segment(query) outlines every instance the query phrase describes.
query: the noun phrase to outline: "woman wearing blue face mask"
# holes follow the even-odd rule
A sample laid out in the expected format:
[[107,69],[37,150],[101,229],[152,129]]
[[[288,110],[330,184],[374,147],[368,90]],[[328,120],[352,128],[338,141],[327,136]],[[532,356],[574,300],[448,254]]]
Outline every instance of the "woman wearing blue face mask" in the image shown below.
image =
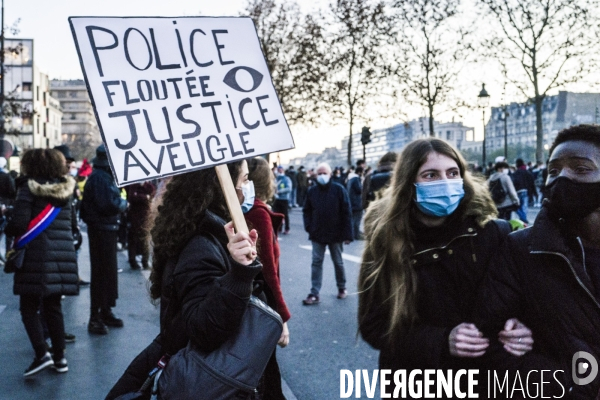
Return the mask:
[[[486,352],[489,342],[472,322],[477,293],[494,251],[499,248],[510,229],[506,223],[497,221],[494,204],[484,183],[467,172],[466,163],[458,151],[442,140],[433,138],[415,140],[405,147],[398,160],[391,181],[391,185],[382,198],[371,205],[365,219],[366,243],[359,280],[359,328],[363,338],[374,347],[380,350],[380,369],[403,370],[481,368],[476,360]],[[533,342],[530,331],[516,319],[507,321],[504,331],[500,332],[500,339],[512,355],[521,355],[530,350]],[[518,335],[523,338],[518,342],[510,338]]]

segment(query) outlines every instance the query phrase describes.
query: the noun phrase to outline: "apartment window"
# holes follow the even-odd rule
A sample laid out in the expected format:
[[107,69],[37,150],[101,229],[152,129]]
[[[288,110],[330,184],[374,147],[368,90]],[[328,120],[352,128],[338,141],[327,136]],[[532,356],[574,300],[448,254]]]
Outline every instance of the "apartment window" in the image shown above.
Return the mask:
[[451,131],[447,131],[446,134],[446,140],[453,140],[453,132]]
[[36,100],[39,101],[40,99],[40,93],[39,86],[36,86]]
[[32,83],[30,82],[22,82],[22,91],[27,92],[31,92],[32,90]]

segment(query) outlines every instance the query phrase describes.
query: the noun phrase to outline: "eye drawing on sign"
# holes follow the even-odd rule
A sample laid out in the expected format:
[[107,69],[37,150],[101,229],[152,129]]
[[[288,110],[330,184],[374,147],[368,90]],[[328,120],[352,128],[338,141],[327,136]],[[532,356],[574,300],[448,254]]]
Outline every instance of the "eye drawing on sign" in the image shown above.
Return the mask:
[[[240,66],[232,69],[224,76],[223,82],[235,90],[246,93],[251,92],[260,86],[263,78],[263,75],[259,72],[249,67]],[[238,75],[237,77],[239,71],[245,71],[249,74],[252,79],[252,87],[246,90],[239,85],[238,80]],[[248,82],[242,82],[245,84]]]

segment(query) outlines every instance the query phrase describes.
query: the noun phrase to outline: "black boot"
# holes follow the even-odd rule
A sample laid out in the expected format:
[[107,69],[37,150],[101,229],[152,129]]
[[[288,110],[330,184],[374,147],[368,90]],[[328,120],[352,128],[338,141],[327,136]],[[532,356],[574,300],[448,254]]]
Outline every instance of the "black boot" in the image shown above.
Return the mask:
[[100,315],[96,312],[97,313],[92,313],[88,325],[88,332],[91,333],[96,334],[105,335],[108,333],[108,329],[104,322],[100,319]]
[[123,321],[122,319],[116,317],[110,309],[106,310],[101,311],[101,318],[103,323],[108,326],[113,327],[122,327],[124,326]]

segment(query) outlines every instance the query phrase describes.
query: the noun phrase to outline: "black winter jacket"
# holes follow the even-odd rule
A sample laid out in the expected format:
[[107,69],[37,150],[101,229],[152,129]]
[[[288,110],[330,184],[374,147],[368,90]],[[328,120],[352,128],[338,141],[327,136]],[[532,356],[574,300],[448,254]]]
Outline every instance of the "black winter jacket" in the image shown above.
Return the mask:
[[75,183],[74,179],[69,176],[58,181],[45,181],[29,179],[25,177],[17,180],[18,192],[11,220],[6,228],[7,235],[18,237],[25,233],[31,220],[37,216],[49,203],[62,209],[51,224],[26,246],[24,262],[23,267],[15,272],[13,292],[17,295],[26,295],[44,297],[51,295],[75,295],[79,294],[77,259],[73,239],[73,227],[76,222],[72,220],[71,205],[71,199]]
[[353,240],[352,219],[352,215],[350,202],[348,194],[345,188],[337,183],[331,181],[325,185],[316,184],[309,189],[303,210],[304,227],[309,236],[309,240],[324,244],[337,243]]
[[119,395],[139,388],[150,371],[164,352],[174,353],[187,345],[188,340],[192,340],[201,349],[208,352],[216,349],[226,341],[236,330],[240,323],[253,290],[254,277],[262,270],[261,264],[256,262],[249,266],[241,265],[232,259],[227,249],[228,240],[223,227],[226,223],[221,218],[208,211],[198,228],[198,234],[189,241],[177,259],[173,259],[168,262],[163,274],[161,304],[161,335],[134,360],[106,398],[113,399]]
[[127,205],[127,201],[121,198],[120,191],[116,185],[112,175],[109,171],[102,168],[95,168],[85,184],[83,197],[80,214],[83,221],[91,228],[101,230],[116,231],[119,229],[120,213],[126,209]]
[[405,326],[400,335],[400,340],[392,347],[386,334],[389,325],[389,304],[380,299],[380,303],[372,305],[371,309],[367,311],[367,317],[360,327],[361,336],[373,347],[380,350],[379,369],[451,369],[475,367],[472,360],[452,357],[449,352],[448,336],[452,329],[463,322],[473,322],[477,296],[492,257],[500,247],[509,230],[508,224],[503,221],[488,222],[482,229],[472,218],[463,220],[450,220],[440,227],[428,228],[413,219],[411,223],[416,234],[415,241],[415,252],[411,260],[417,276],[417,307],[418,321],[412,326]]
[[[492,337],[508,317],[516,317],[532,330],[534,341],[533,351],[520,358],[510,356],[498,346],[491,348],[487,355],[489,363],[499,368],[524,371],[535,370],[561,370],[562,385],[546,385],[544,396],[561,396],[564,391],[575,399],[595,399],[600,390],[600,372],[591,384],[575,385],[572,378],[572,360],[576,352],[584,351],[592,355],[600,364],[600,300],[594,296],[594,290],[586,269],[596,268],[600,270],[600,265],[584,265],[585,254],[578,237],[570,234],[565,224],[550,219],[546,208],[542,208],[531,228],[515,232],[509,236],[501,253],[491,266],[489,275],[483,288],[479,314],[481,329]],[[556,382],[550,377],[550,383]]]

